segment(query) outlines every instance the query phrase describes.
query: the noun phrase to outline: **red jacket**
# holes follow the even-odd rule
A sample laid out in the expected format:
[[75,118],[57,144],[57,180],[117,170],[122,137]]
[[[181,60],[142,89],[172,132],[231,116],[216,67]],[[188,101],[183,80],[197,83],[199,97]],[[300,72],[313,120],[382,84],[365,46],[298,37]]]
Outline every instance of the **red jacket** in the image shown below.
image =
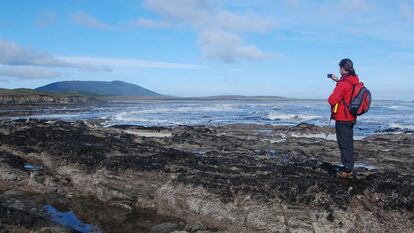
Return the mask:
[[[337,121],[354,121],[357,119],[350,112],[348,108],[343,104],[343,99],[349,107],[353,86],[354,85],[359,83],[359,79],[358,76],[346,75],[341,77],[337,83],[335,88],[331,95],[329,96],[328,101],[331,106],[332,112],[332,118]],[[336,113],[333,113],[334,105],[337,103],[339,103]]]

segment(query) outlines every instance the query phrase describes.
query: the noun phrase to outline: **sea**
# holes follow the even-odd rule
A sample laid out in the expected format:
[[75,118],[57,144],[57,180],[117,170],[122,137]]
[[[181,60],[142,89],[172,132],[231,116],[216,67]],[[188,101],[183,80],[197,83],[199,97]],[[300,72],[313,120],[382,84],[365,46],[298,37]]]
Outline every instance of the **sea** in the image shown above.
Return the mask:
[[[81,105],[51,106],[27,109],[23,115],[15,116],[9,113],[6,119],[30,118],[73,121],[80,120],[99,120],[106,126],[125,124],[148,126],[205,125],[252,124],[281,125],[288,125],[292,126],[302,123],[314,124],[320,126],[326,126],[330,123],[330,127],[334,127],[334,121],[330,122],[330,107],[326,101],[321,100],[202,100],[147,100],[124,103],[95,104]],[[355,135],[365,136],[386,131],[414,131],[414,102],[410,102],[387,100],[373,101],[369,112],[359,117],[354,131]],[[20,112],[25,110],[19,109]]]

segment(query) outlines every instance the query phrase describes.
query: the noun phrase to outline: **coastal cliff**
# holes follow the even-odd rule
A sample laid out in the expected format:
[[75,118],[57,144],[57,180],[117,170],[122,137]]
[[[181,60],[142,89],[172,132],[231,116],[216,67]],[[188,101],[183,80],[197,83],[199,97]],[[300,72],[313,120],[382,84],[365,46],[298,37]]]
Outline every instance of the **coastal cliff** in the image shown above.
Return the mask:
[[81,96],[61,96],[41,95],[32,95],[28,96],[0,96],[0,104],[58,104],[79,103],[86,103],[94,101],[94,99],[89,97]]
[[83,95],[70,94],[62,93],[51,93],[31,90],[29,89],[16,89],[12,90],[4,89],[0,89],[0,104],[59,104],[82,103],[87,103],[96,101],[96,99],[92,97]]

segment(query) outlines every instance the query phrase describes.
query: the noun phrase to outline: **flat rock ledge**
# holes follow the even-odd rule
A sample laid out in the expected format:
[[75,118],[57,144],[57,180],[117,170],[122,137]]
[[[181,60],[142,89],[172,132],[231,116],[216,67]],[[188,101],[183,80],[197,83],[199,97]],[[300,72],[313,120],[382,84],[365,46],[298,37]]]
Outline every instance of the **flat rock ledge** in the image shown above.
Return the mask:
[[51,220],[44,211],[44,205],[63,206],[74,212],[84,222],[97,225],[100,232],[249,232],[414,232],[414,135],[410,133],[377,134],[355,142],[357,168],[353,178],[345,180],[334,176],[340,160],[336,142],[312,135],[332,133],[332,129],[303,124],[294,127],[254,125],[153,127],[130,126],[126,125],[105,127],[96,122],[74,122],[35,120],[23,121],[0,121],[0,230],[43,232],[80,232],[75,228]]

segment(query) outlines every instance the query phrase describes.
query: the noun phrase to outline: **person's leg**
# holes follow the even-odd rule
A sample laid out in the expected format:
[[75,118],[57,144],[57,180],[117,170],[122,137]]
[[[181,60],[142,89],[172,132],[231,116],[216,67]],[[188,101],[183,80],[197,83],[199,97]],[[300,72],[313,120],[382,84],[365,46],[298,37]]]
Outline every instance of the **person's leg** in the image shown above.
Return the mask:
[[335,123],[336,133],[337,143],[340,151],[342,163],[343,163],[343,158],[345,153],[345,140],[346,140],[345,138],[343,122],[337,121]]
[[354,167],[354,157],[353,136],[353,129],[354,123],[352,122],[338,121],[335,123],[336,129],[336,133],[338,145],[341,153],[341,159],[344,166],[345,170],[350,171],[352,171]]
[[343,158],[343,163],[346,168],[347,169],[351,171],[354,169],[354,152],[353,135],[353,131],[354,123],[352,122],[346,122],[346,129],[347,135],[346,133],[347,143],[347,147],[346,151],[344,160]]

